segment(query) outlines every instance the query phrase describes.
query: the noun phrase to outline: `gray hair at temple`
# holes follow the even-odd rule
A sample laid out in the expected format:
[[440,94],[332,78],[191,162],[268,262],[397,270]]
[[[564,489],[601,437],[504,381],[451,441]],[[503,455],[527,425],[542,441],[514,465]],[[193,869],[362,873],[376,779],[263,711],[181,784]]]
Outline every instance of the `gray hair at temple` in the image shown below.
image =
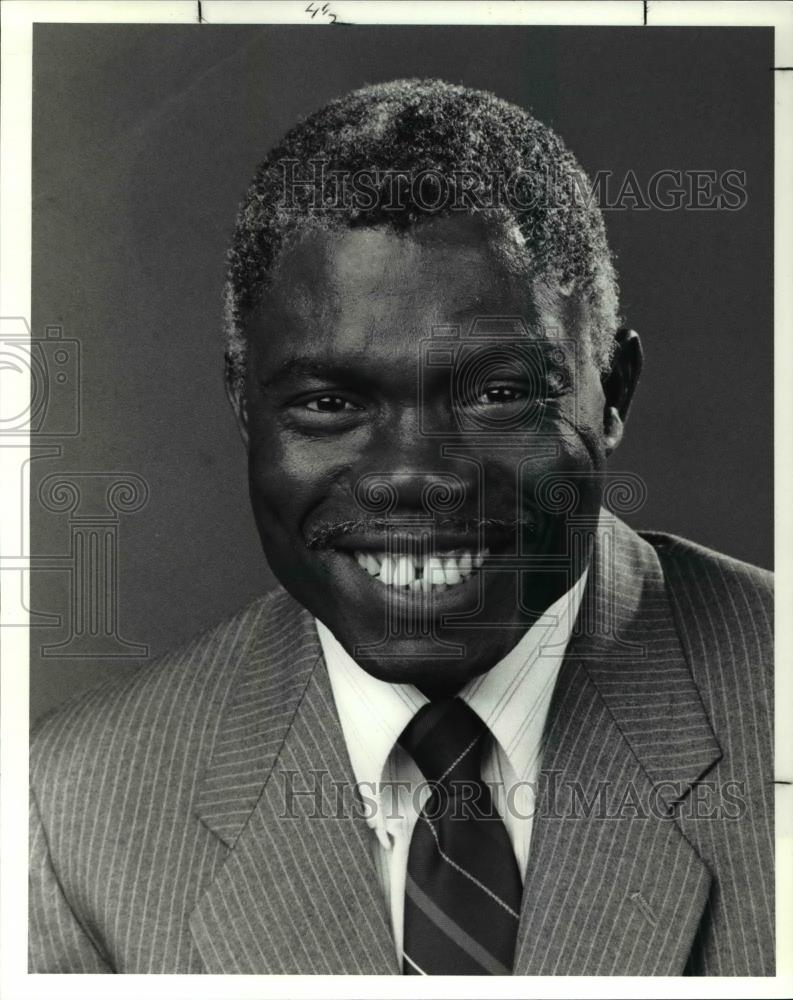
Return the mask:
[[460,211],[502,219],[518,233],[528,280],[541,282],[577,310],[574,323],[578,335],[584,334],[592,357],[602,372],[608,371],[619,321],[619,291],[601,211],[592,196],[587,177],[559,137],[525,110],[485,92],[434,80],[400,80],[361,88],[325,106],[293,128],[259,166],[241,206],[229,255],[224,308],[226,375],[229,386],[244,395],[247,347],[245,326],[264,289],[279,252],[307,229],[384,225],[404,230],[428,218]]

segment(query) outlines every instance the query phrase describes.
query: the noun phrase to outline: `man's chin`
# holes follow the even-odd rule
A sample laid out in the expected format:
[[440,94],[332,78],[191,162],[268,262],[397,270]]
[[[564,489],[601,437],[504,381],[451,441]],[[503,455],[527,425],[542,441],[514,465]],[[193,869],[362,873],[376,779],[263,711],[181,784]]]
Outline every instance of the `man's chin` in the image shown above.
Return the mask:
[[412,684],[422,689],[429,688],[442,692],[454,692],[475,677],[488,671],[521,639],[522,628],[499,630],[498,639],[491,633],[480,641],[475,640],[471,632],[452,637],[391,638],[378,642],[353,641],[344,644],[348,652],[360,667],[376,678],[389,683]]

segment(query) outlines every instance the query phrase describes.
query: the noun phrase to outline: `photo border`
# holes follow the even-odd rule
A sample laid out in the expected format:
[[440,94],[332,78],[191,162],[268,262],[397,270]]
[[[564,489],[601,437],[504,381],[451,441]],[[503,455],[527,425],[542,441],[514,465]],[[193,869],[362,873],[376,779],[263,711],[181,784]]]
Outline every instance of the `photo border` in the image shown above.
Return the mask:
[[[775,384],[775,552],[777,606],[793,608],[793,521],[780,515],[793,506],[793,408],[789,386],[793,371],[793,190],[793,135],[782,123],[793,120],[793,4],[777,2],[678,2],[674,0],[625,0],[614,2],[451,2],[330,0],[322,16],[330,27],[329,11],[340,22],[368,24],[481,24],[622,26],[766,26],[775,28],[775,126],[774,240]],[[312,997],[519,996],[568,997],[700,997],[789,996],[793,991],[793,952],[778,943],[793,940],[793,750],[788,734],[793,710],[793,673],[780,667],[793,659],[793,625],[790,615],[780,615],[777,628],[776,687],[776,806],[777,976],[769,978],[733,978],[537,977],[487,980],[460,977],[416,978],[353,976],[300,976],[126,975],[112,984],[117,997],[186,998]],[[21,317],[30,322],[31,248],[32,29],[34,23],[118,23],[207,24],[321,23],[303,1],[274,3],[203,0],[118,2],[114,0],[5,0],[2,6],[2,79],[0,197],[2,240],[0,247],[0,317]],[[2,862],[0,913],[0,994],[9,1000],[74,996],[86,1000],[108,996],[105,977],[88,975],[31,975],[27,973],[27,804],[29,660],[28,628],[0,628],[2,676],[0,683],[0,855]],[[29,496],[18,488],[20,467],[29,457],[30,438],[22,435],[0,444],[0,488],[3,500],[0,552],[13,551],[21,524],[24,538],[29,538]],[[18,377],[3,405],[16,414],[26,407],[30,388]],[[4,609],[17,600],[18,574],[0,573]]]

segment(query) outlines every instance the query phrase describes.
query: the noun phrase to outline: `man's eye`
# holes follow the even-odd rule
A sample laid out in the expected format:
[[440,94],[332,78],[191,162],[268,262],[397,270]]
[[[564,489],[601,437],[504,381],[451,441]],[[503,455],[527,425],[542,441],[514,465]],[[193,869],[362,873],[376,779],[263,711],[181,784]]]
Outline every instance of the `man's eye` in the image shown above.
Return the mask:
[[547,381],[548,389],[551,395],[557,395],[564,392],[568,385],[567,379],[565,377],[560,371],[551,371],[547,377]]
[[348,400],[340,396],[328,395],[324,395],[313,398],[305,403],[306,408],[314,412],[329,413],[334,413],[349,412],[359,410],[360,408]]
[[491,386],[475,398],[475,402],[480,405],[495,404],[506,404],[518,401],[523,401],[526,397],[526,393],[518,389],[508,386]]

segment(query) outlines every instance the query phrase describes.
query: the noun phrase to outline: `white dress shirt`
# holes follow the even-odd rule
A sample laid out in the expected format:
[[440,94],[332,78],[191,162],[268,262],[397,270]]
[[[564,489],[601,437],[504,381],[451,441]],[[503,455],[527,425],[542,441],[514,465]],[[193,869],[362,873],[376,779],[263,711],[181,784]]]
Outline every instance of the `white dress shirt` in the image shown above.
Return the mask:
[[[366,808],[367,821],[372,830],[375,864],[390,915],[398,962],[402,961],[404,894],[410,839],[421,808],[431,791],[414,761],[396,742],[404,729],[428,699],[414,685],[386,683],[370,675],[353,660],[323,623],[315,620],[352,768]],[[457,694],[481,717],[491,736],[482,759],[482,779],[491,786],[494,803],[504,821],[523,880],[528,861],[537,780],[540,766],[543,728],[555,683],[579,608],[587,576],[586,570],[572,588],[547,610],[498,664],[470,682]]]

